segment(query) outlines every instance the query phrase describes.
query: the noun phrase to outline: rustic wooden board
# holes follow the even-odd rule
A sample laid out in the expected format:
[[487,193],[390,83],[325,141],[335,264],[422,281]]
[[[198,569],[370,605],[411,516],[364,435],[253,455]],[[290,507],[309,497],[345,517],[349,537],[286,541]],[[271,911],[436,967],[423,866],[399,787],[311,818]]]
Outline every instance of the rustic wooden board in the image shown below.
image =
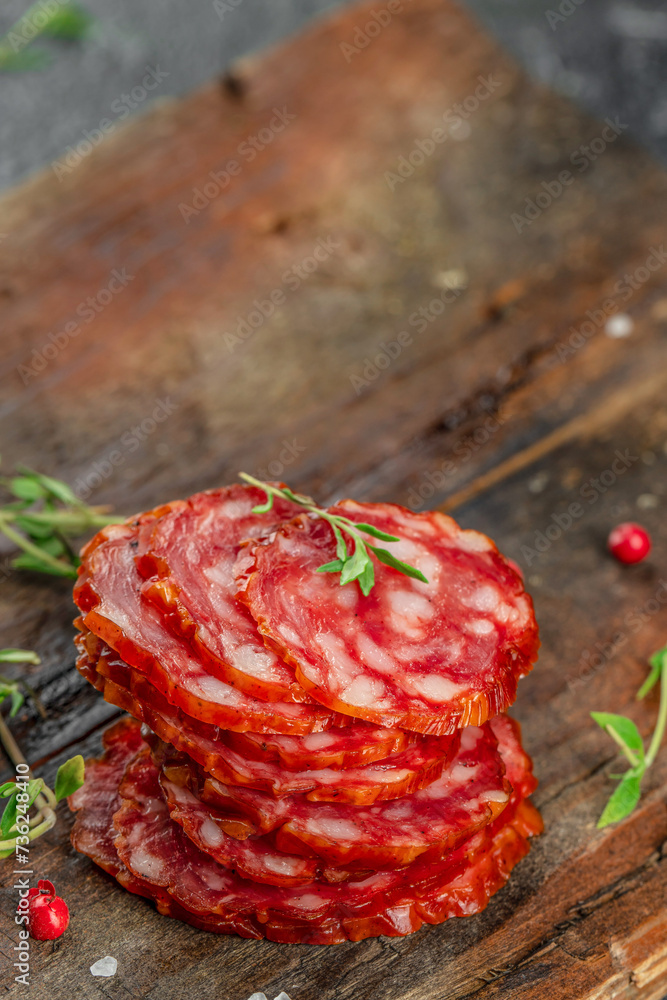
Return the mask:
[[[283,988],[296,1000],[446,1000],[453,997],[660,1000],[667,992],[667,753],[652,770],[640,809],[617,829],[594,830],[618,761],[587,715],[594,708],[630,713],[648,734],[656,707],[633,702],[647,654],[665,641],[664,587],[667,279],[665,267],[646,268],[664,238],[667,178],[621,135],[581,173],[569,158],[605,129],[527,79],[460,10],[438,0],[415,0],[348,62],[340,45],[353,43],[374,9],[354,7],[184,101],[166,103],[109,139],[62,182],[42,176],[0,201],[0,293],[3,302],[2,459],[57,474],[125,513],[234,478],[238,469],[281,475],[324,500],[342,494],[446,505],[465,524],[488,532],[525,567],[543,633],[539,668],[521,685],[516,711],[541,782],[537,795],[547,831],[483,915],[412,935],[320,950],[218,938],[159,917],[145,902],[121,891],[68,846],[69,817],[34,848],[35,869],[61,886],[74,916],[64,940],[33,947],[33,996],[242,1000],[258,989],[273,997]],[[48,777],[71,752],[97,753],[100,727],[115,714],[74,672],[68,584],[8,572],[6,557],[0,579],[1,644],[35,647],[44,660],[30,675],[50,713],[44,722],[28,707],[12,728],[29,758]],[[479,87],[479,77],[493,80],[493,93],[392,192],[385,176]],[[604,537],[614,522],[633,517],[646,522],[656,542],[649,561],[622,569],[604,554]],[[622,341],[581,325],[607,301],[633,315],[634,331]],[[574,181],[520,234],[510,219],[566,169]],[[186,225],[179,207],[235,158],[243,167]],[[276,289],[285,299],[249,338],[230,349],[229,333]],[[2,893],[1,954],[3,985],[12,993],[13,890]],[[76,309],[124,268],[133,278],[89,323]],[[294,116],[251,161],[238,148],[270,123],[277,110]],[[534,541],[575,501],[582,513],[540,554]],[[412,338],[376,376],[367,363],[404,330]],[[114,980],[94,982],[87,968],[106,953],[120,958]],[[302,268],[319,240],[339,244],[309,273]],[[33,377],[24,370],[52,340],[62,345]],[[436,316],[433,302],[465,275],[466,287]],[[166,419],[150,423],[158,400],[168,401]],[[420,308],[430,310],[423,330],[409,320]],[[67,344],[60,335],[70,320],[79,326]]]

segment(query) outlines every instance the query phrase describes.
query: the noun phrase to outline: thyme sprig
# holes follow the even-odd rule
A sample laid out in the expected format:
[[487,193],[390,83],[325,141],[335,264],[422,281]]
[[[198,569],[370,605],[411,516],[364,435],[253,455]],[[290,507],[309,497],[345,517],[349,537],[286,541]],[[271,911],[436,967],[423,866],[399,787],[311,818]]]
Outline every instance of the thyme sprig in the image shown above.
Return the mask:
[[612,775],[619,783],[610,798],[597,824],[599,829],[619,821],[631,814],[640,800],[642,778],[655,761],[667,728],[667,646],[650,656],[651,672],[637,694],[637,699],[641,700],[659,682],[661,686],[657,723],[647,750],[635,723],[627,717],[610,713],[592,712],[592,717],[611,737],[620,748],[630,765],[630,769],[622,775]]
[[[401,540],[365,522],[355,522],[341,515],[337,515],[317,506],[312,498],[294,492],[287,487],[279,488],[242,472],[238,475],[243,481],[263,489],[267,496],[266,502],[253,508],[255,513],[265,513],[272,509],[275,496],[291,501],[330,524],[336,541],[336,559],[318,567],[317,572],[340,573],[340,586],[356,580],[363,594],[367,597],[375,583],[375,573],[371,552],[382,563],[393,568],[407,576],[429,583],[427,579],[420,570],[398,559],[386,549],[371,544],[362,535],[369,535],[382,541],[393,542]],[[348,547],[348,539],[352,540],[354,549],[350,552]]]
[[73,539],[121,519],[106,514],[106,508],[85,505],[66,483],[19,466],[18,475],[11,477],[0,477],[0,482],[15,499],[0,507],[0,532],[23,552],[12,560],[12,567],[67,577],[75,577],[79,559],[69,543]]
[[[33,48],[32,43],[40,37],[49,37],[72,42],[81,40],[88,34],[94,22],[93,17],[77,4],[61,1],[52,11],[42,2],[33,3],[19,20],[0,40],[0,71],[5,70],[10,71],[40,69],[50,64],[51,60],[48,52],[38,47]],[[25,34],[25,26],[30,26],[32,34],[28,40]]]
[[[59,801],[71,794],[84,783],[84,762],[81,755],[71,758],[58,769],[54,790],[50,789],[41,778],[35,779],[31,774],[24,757],[0,716],[0,737],[7,755],[15,765],[22,765],[21,770],[17,769],[17,779],[0,784],[0,799],[6,800],[0,821],[0,859],[16,854],[18,861],[27,858],[26,848],[29,843],[53,827],[56,821],[55,809]],[[31,694],[31,690],[25,682],[0,678],[0,705],[7,697],[11,699],[10,717],[14,717],[24,702],[21,685]],[[34,652],[18,649],[0,649],[0,662],[40,664],[39,657]],[[29,812],[36,807],[32,817]]]

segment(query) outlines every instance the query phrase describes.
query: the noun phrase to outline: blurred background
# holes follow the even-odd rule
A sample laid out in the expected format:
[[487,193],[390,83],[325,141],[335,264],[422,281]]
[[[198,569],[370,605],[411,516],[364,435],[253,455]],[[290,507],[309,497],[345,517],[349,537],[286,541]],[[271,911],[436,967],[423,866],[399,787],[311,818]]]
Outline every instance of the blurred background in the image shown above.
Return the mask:
[[[142,78],[147,64],[158,65],[165,75],[155,92],[129,110],[136,114],[146,110],[152,101],[188,92],[225,70],[237,58],[260,49],[296,31],[305,22],[341,4],[335,0],[205,0],[185,6],[177,0],[84,0],[80,9],[91,17],[82,40],[59,41],[43,36],[22,52],[20,59],[5,59],[0,80],[0,186],[10,186],[46,164],[97,124],[113,102]],[[465,0],[464,5],[477,15],[536,79],[543,81],[599,117],[609,114],[627,118],[631,134],[665,161],[667,157],[667,91],[659,85],[667,60],[667,9],[663,0],[532,0]],[[24,0],[5,0],[0,11],[0,32],[5,35],[30,7]]]

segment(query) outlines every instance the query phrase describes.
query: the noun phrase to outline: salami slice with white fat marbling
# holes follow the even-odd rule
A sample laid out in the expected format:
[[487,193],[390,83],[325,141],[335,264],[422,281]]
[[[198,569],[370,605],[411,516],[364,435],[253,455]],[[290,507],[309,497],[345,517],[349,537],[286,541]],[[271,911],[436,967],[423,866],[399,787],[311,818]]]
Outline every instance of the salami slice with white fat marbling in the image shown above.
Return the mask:
[[353,720],[348,727],[296,737],[274,734],[243,733],[227,732],[220,735],[224,742],[244,756],[264,761],[275,761],[288,770],[296,770],[330,768],[335,770],[366,766],[404,750],[419,738],[417,734],[400,730],[377,727],[360,720]]
[[253,513],[253,508],[265,500],[265,492],[253,486],[237,484],[228,487],[196,494],[140,529],[134,560],[144,580],[142,594],[159,608],[169,628],[189,643],[210,672],[243,691],[265,700],[307,700],[290,667],[264,645],[251,614],[235,598],[234,563],[242,540],[266,534],[277,525],[295,516],[301,509],[295,504],[277,497],[271,510],[265,513]]
[[434,859],[443,857],[477,830],[487,825],[507,807],[514,786],[506,779],[506,764],[511,762],[515,781],[522,775],[526,783],[519,791],[524,798],[534,786],[529,763],[521,748],[515,724],[508,720],[504,726],[467,727],[462,733],[460,750],[443,775],[419,791],[395,800],[380,802],[369,806],[344,803],[311,802],[304,795],[275,801],[255,790],[233,788],[211,779],[187,761],[162,759],[168,779],[186,786],[199,800],[210,806],[209,815],[213,823],[224,822],[237,810],[264,833],[271,833],[277,847],[285,853],[321,857],[328,865],[375,870],[386,867],[407,865],[419,857]]
[[533,809],[524,810],[521,802],[506,822],[496,821],[436,864],[420,860],[408,868],[376,872],[359,880],[336,885],[314,882],[298,887],[278,887],[242,879],[198,849],[170,818],[157,778],[158,772],[147,751],[140,751],[128,764],[119,789],[123,802],[113,819],[117,834],[115,845],[122,863],[134,876],[165,892],[183,910],[212,923],[218,916],[224,920],[243,915],[256,918],[253,924],[274,940],[320,943],[360,939],[377,933],[408,934],[424,922],[439,923],[451,916],[470,914],[483,909],[490,895],[504,884],[513,865],[527,852],[527,837],[540,829]]
[[134,555],[138,529],[136,525],[122,524],[106,528],[84,549],[74,596],[86,627],[110,646],[130,665],[146,677],[170,703],[196,719],[231,730],[297,734],[321,731],[347,722],[320,705],[275,701],[266,703],[210,674],[185,641],[167,630],[158,609],[141,597],[141,579],[135,566]]
[[239,599],[247,605],[267,643],[295,668],[297,678],[316,700],[331,709],[384,726],[395,726],[423,733],[446,733],[469,724],[479,725],[507,708],[515,698],[517,680],[531,669],[539,644],[531,599],[524,591],[520,577],[485,535],[461,529],[454,520],[437,512],[417,514],[393,504],[365,504],[347,500],[331,510],[356,522],[364,522],[401,540],[392,543],[367,539],[423,572],[428,583],[407,576],[375,560],[375,585],[366,597],[355,583],[341,586],[338,573],[317,573],[318,567],[336,558],[334,535],[327,521],[302,515],[279,528],[269,540],[254,541],[241,551],[236,566]]
[[196,725],[181,713],[177,715],[155,689],[151,690],[147,681],[102,646],[95,664],[91,662],[82,636],[84,675],[90,679],[91,670],[96,671],[113,683],[108,692],[109,699],[149,726],[164,740],[163,749],[165,753],[174,747],[194,758],[205,770],[210,770],[222,781],[260,790],[274,796],[302,794],[312,801],[341,801],[359,804],[400,797],[424,786],[440,775],[458,749],[457,736],[420,738],[398,753],[363,767],[342,770],[322,769],[296,771],[283,768],[279,762],[248,758],[216,738],[218,731],[203,724]]

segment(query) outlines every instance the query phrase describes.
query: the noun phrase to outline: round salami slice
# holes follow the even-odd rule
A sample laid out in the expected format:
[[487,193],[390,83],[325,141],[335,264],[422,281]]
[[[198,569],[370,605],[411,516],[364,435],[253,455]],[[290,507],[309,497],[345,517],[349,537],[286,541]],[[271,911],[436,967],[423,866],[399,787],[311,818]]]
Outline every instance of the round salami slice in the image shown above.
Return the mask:
[[269,734],[227,732],[221,735],[222,740],[245,757],[274,762],[289,770],[296,770],[330,768],[336,770],[366,766],[404,750],[419,738],[416,734],[396,729],[381,728],[359,720],[352,720],[351,725],[342,729],[332,729],[299,737]]
[[401,539],[396,542],[380,542],[368,535],[369,542],[389,551],[393,557],[420,569],[429,583],[406,576],[391,566],[374,560],[376,583],[366,597],[356,583],[340,586],[340,574],[316,571],[336,558],[334,533],[326,521],[302,515],[278,529],[269,541],[254,541],[240,553],[236,566],[239,599],[248,606],[268,644],[293,665],[299,682],[324,706],[376,724],[434,734],[447,733],[466,725],[478,725],[506,709],[514,700],[518,679],[530,670],[539,645],[531,599],[524,591],[520,577],[485,535],[461,529],[452,519],[437,512],[416,514],[392,504],[364,504],[345,500],[333,512]]
[[[469,848],[463,847],[438,863],[420,861],[408,868],[376,872],[359,880],[336,885],[313,882],[297,887],[278,887],[242,879],[199,850],[170,818],[157,781],[157,772],[147,753],[140,752],[127,766],[120,791],[124,803],[113,818],[118,835],[115,843],[120,858],[132,873],[166,889],[179,905],[193,912],[211,916],[239,912],[293,922],[312,934],[325,922],[337,918],[343,931],[349,920],[351,929],[370,925],[383,914],[403,908],[406,916],[417,899],[435,922],[444,904],[447,915],[453,915],[447,906],[448,887],[460,881],[470,891],[473,885],[466,877],[468,870],[481,860],[484,869],[495,839],[482,838]],[[493,865],[494,876],[499,876],[500,868]],[[511,822],[498,828],[504,830],[512,828]],[[497,886],[505,881],[505,873]]]
[[120,654],[124,661],[144,675],[170,703],[196,719],[231,730],[299,734],[321,731],[343,723],[341,717],[316,704],[301,704],[293,702],[265,702],[211,675],[185,642],[166,630],[158,609],[140,597],[141,581],[134,562],[134,546],[137,534],[137,527],[125,523],[104,529],[84,551],[74,596],[86,627]]
[[[362,768],[342,770],[325,769],[300,772],[286,770],[276,763],[247,759],[224,746],[216,767],[216,776],[225,782],[262,791],[274,797],[301,795],[310,802],[345,802],[359,805],[399,798],[429,785],[440,776],[457,752],[459,743],[458,735],[446,737],[427,737],[394,756]],[[166,742],[155,748],[157,755],[162,761],[175,754],[173,750]],[[193,763],[185,756],[183,764]],[[202,768],[201,781],[207,775]]]
[[242,540],[266,534],[282,522],[291,519],[301,509],[295,504],[278,498],[269,513],[253,513],[253,508],[265,500],[265,492],[255,487],[238,484],[194,495],[141,530],[135,556],[136,565],[144,579],[142,594],[160,609],[169,628],[188,641],[209,672],[241,690],[265,700],[308,700],[295,678],[294,671],[263,644],[254,620],[245,607],[236,601],[233,567]]
[[200,732],[209,740],[220,741],[245,758],[278,763],[285,769],[297,771],[362,767],[400,752],[420,739],[418,734],[375,727],[365,722],[345,717],[346,726],[303,736],[288,736],[270,733],[234,732],[202,723],[198,725],[197,721],[172,707],[148,681],[132,676],[132,671],[110,647],[86,628],[82,618],[76,618],[75,625],[82,633],[75,638],[75,643],[82,653],[77,665],[81,673],[95,686],[104,689],[103,678],[99,685],[88,668],[90,660],[94,667],[101,659],[105,677],[144,695],[151,707],[171,715],[178,714],[180,727],[184,735],[192,730]]
[[[299,772],[286,769],[276,762],[247,758],[216,738],[220,731],[195,722],[175,712],[144,678],[103,648],[98,653],[96,670],[113,683],[108,699],[165,737],[161,750],[163,758],[176,746],[200,763],[204,769],[210,768],[220,780],[260,790],[274,796],[302,794],[310,801],[336,801],[360,804],[400,797],[424,786],[440,775],[458,749],[458,736],[422,737],[397,754],[364,767],[344,770],[316,769]],[[85,677],[90,673],[89,654],[86,648],[83,657]],[[85,637],[79,643],[85,647]]]
[[190,841],[220,864],[243,877],[257,882],[280,886],[297,886],[311,882],[318,877],[318,862],[313,859],[287,854],[276,849],[266,838],[254,836],[240,840],[231,836],[214,821],[206,807],[186,788],[168,780],[162,774],[160,781],[171,819],[178,823]]
[[462,732],[460,750],[441,777],[413,794],[367,806],[344,803],[310,802],[304,795],[278,800],[277,807],[266,795],[256,791],[239,800],[228,784],[220,787],[186,761],[177,761],[184,774],[190,768],[186,783],[194,795],[211,806],[210,816],[215,824],[220,809],[223,821],[228,818],[224,802],[235,800],[251,822],[262,825],[262,833],[272,833],[276,846],[285,853],[320,857],[330,866],[342,866],[376,870],[409,864],[422,855],[430,859],[441,858],[478,830],[486,826],[507,807],[512,789],[505,777],[504,751],[518,740],[511,729],[500,732],[503,742],[499,748],[491,727],[487,723],[483,728],[468,727]]
[[[73,831],[73,842],[129,890],[154,899],[159,911],[206,930],[289,943],[332,944],[382,934],[400,936],[418,929],[424,922],[438,924],[452,916],[470,915],[483,909],[492,894],[502,887],[515,864],[528,852],[528,838],[540,830],[539,818],[528,802],[517,802],[512,818],[503,816],[469,840],[439,865],[418,863],[400,872],[385,872],[338,886],[310,885],[286,888],[257,884],[234,875],[195,847],[170,818],[157,781],[157,771],[145,752],[135,750],[138,724],[125,722],[105,733],[106,754],[101,761],[87,763],[85,784],[70,800],[71,808],[79,810]],[[125,770],[124,799],[118,812],[118,785]],[[94,791],[103,773],[105,793]]]
[[[78,671],[104,695],[105,700],[134,716],[138,721],[146,724],[161,740],[189,756],[205,770],[226,780],[231,776],[248,777],[247,773],[236,772],[233,765],[225,762],[224,755],[232,753],[220,739],[221,729],[194,719],[170,705],[145,677],[125,664],[115,653],[106,647],[95,661],[84,648],[77,661]],[[304,772],[303,781],[310,788],[315,782],[309,776],[312,772]],[[284,772],[288,781],[296,780],[295,772]],[[234,754],[235,759],[241,767],[246,768],[246,762]],[[273,777],[282,773],[278,770],[271,773]],[[83,646],[83,636],[78,643]]]

